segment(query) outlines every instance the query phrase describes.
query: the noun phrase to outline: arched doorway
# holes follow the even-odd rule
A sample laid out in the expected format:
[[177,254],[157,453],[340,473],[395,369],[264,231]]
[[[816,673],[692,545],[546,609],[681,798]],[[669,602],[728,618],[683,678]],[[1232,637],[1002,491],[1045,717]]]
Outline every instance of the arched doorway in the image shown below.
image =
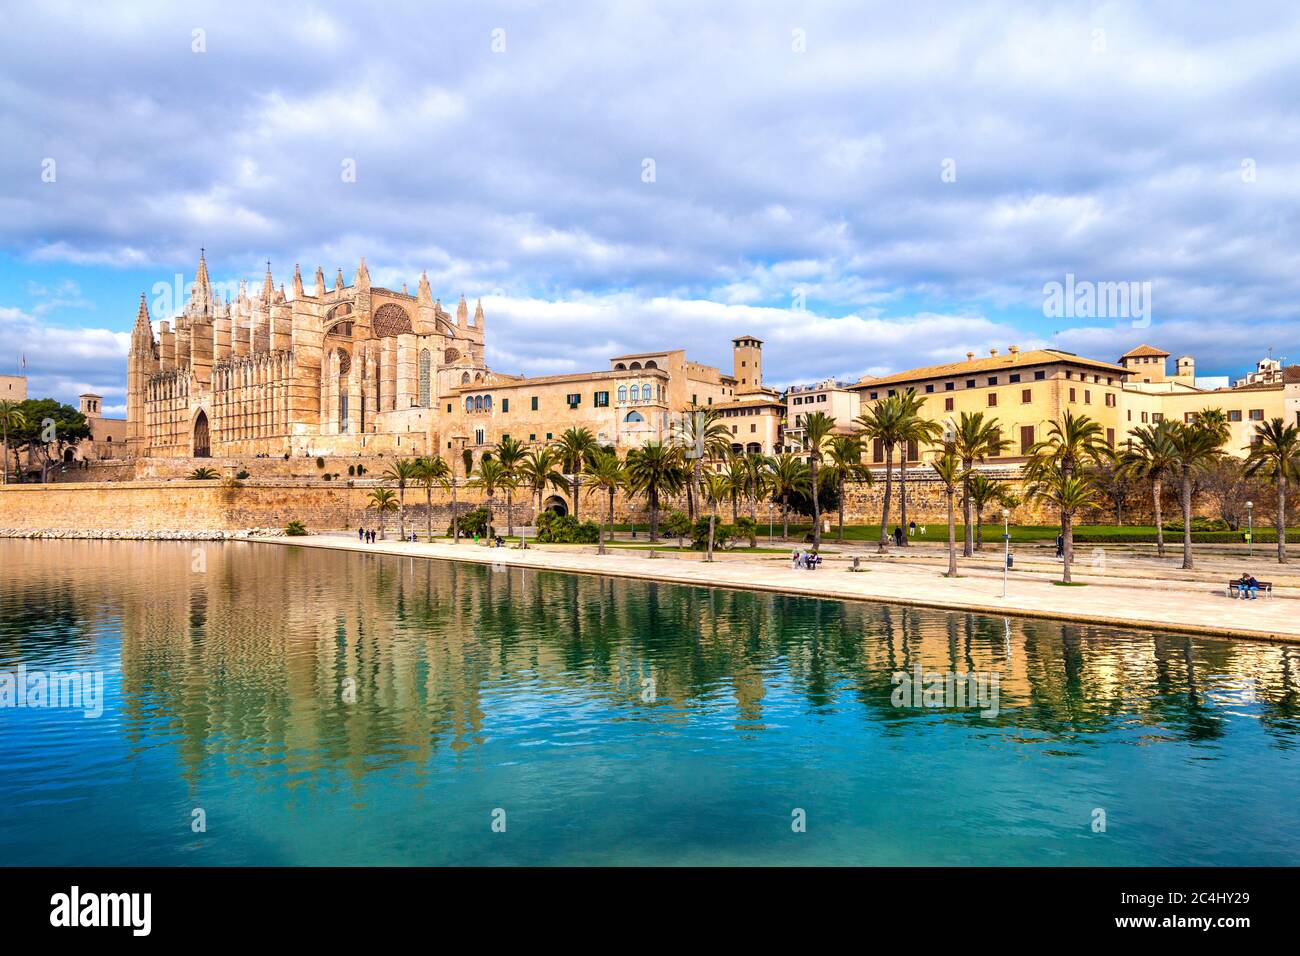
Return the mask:
[[545,511],[550,511],[561,517],[568,514],[568,505],[564,498],[554,495],[545,500],[543,507]]
[[199,457],[203,458],[210,457],[210,439],[208,419],[205,412],[200,410],[195,420],[193,436],[193,457]]
[[70,465],[74,463],[75,459],[75,449],[69,448],[64,451],[63,460],[66,465]]

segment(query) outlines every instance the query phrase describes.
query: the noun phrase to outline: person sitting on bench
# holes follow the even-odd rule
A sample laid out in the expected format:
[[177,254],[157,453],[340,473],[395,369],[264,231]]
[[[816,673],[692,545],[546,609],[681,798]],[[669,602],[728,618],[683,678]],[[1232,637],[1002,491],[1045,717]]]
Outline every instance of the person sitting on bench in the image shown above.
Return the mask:
[[1238,582],[1238,595],[1239,599],[1245,599],[1248,597],[1252,600],[1257,599],[1257,595],[1259,588],[1259,582],[1251,575],[1247,572],[1242,575]]

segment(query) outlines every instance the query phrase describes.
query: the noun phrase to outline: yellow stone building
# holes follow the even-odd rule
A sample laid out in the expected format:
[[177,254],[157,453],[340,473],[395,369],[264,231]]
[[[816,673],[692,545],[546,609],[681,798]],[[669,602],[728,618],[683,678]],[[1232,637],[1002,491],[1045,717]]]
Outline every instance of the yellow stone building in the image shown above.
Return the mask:
[[[1198,387],[1192,356],[1179,357],[1173,377],[1165,373],[1169,353],[1144,344],[1120,357],[1118,363],[1105,362],[1054,349],[1021,350],[1013,345],[1004,354],[994,348],[986,358],[968,352],[964,361],[919,368],[857,383],[853,388],[859,393],[864,410],[876,401],[911,388],[924,400],[923,415],[941,423],[957,422],[963,412],[980,412],[996,421],[1010,445],[1003,455],[984,464],[991,468],[1021,465],[1035,442],[1046,439],[1050,426],[1068,410],[1099,422],[1111,447],[1127,442],[1133,429],[1168,418],[1190,422],[1204,409],[1223,409],[1230,425],[1230,437],[1224,450],[1244,457],[1257,423],[1276,417],[1295,422],[1300,412],[1288,412],[1283,381],[1218,388]],[[909,447],[908,462],[928,460],[941,449],[939,444],[927,448]],[[883,465],[884,451],[876,442],[867,455],[872,464]]]

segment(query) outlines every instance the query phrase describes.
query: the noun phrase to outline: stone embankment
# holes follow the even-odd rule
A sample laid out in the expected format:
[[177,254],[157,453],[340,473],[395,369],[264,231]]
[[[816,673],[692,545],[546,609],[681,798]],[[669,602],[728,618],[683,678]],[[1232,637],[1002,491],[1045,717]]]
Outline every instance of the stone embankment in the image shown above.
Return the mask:
[[103,530],[99,529],[85,530],[51,529],[0,529],[0,538],[115,540],[166,540],[201,541],[238,540],[281,536],[285,535],[284,529],[270,528],[251,528],[236,530]]

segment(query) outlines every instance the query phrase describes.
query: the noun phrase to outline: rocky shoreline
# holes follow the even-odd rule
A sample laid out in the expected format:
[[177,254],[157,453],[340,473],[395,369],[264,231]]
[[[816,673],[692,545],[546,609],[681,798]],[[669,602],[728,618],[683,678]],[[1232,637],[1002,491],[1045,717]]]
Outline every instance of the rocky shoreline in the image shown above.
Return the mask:
[[238,540],[285,536],[284,530],[279,528],[253,528],[236,530],[115,530],[93,529],[0,529],[0,538],[111,540],[159,540],[205,541]]

